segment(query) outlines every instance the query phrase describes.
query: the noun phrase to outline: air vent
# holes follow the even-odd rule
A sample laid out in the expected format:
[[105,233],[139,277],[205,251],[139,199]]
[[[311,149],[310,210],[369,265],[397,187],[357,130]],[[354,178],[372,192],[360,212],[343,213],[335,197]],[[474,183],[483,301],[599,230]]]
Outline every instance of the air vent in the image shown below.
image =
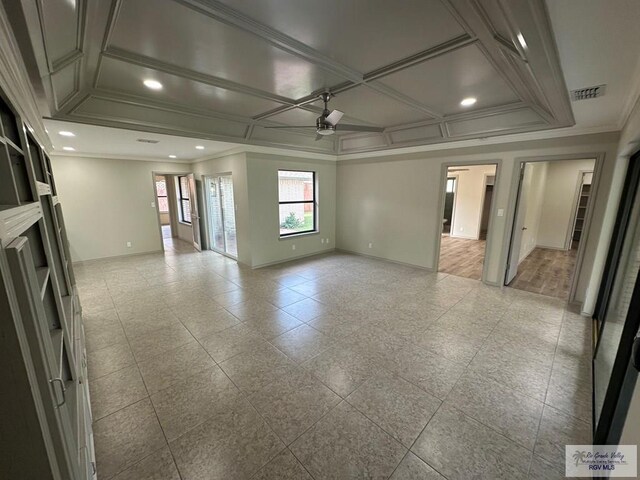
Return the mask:
[[146,139],[141,139],[143,138],[135,140],[138,142],[152,144],[156,144],[160,142],[158,140]]
[[606,84],[588,87],[587,87],[570,91],[570,96],[572,101],[586,100],[595,98],[600,97],[604,95],[606,91]]

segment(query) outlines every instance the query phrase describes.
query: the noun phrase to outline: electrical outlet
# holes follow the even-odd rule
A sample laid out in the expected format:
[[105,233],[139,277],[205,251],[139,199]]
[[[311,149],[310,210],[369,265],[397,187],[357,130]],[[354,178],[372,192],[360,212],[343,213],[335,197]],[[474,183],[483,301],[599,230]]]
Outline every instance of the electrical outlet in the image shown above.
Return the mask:
[[131,248],[132,246],[132,242],[128,241],[126,243],[127,248]]
[[503,217],[504,215],[504,209],[498,209],[497,212],[497,216],[499,217]]
[[326,238],[326,243],[329,243],[330,242],[329,238]]
[[374,244],[370,242],[368,245],[368,248],[371,249],[373,245]]
[[296,250],[296,245],[294,244],[292,244],[292,250]]
[[155,202],[152,201],[151,203],[151,207],[154,208],[155,208]]

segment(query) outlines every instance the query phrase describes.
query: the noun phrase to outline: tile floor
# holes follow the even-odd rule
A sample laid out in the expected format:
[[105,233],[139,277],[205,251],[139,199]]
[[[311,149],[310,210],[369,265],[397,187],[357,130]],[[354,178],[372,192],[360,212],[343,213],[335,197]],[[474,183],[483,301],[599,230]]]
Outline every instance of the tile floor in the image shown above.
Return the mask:
[[195,253],[185,244],[160,253],[92,263],[76,268],[86,331],[98,474],[101,480],[290,479],[563,479],[564,444],[590,443],[590,321],[567,310],[560,300],[520,291],[487,287],[476,281],[346,254],[324,255],[253,271],[212,252]]

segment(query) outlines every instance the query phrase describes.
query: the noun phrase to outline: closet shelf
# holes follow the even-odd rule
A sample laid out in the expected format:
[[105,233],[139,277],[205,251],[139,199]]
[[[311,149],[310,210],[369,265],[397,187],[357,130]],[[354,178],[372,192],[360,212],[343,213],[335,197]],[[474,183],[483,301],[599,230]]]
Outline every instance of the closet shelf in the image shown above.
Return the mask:
[[42,211],[40,202],[33,202],[25,205],[17,206],[8,206],[4,205],[0,206],[0,242],[20,236],[25,231],[35,223],[42,217]]

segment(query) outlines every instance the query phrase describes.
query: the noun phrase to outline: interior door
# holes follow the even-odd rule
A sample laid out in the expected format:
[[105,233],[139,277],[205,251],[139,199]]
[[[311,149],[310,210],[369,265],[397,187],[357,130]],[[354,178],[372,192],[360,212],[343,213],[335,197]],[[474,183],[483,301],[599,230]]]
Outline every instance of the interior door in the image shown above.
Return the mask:
[[524,224],[524,220],[526,215],[526,195],[522,194],[525,187],[524,177],[526,164],[522,163],[521,168],[515,209],[515,215],[514,224],[511,237],[511,242],[509,251],[507,269],[505,277],[505,285],[508,285],[514,279],[517,274],[523,232],[526,228]]
[[201,251],[200,217],[199,215],[198,208],[197,194],[195,177],[193,173],[187,174],[189,186],[189,193],[191,201],[189,202],[193,235],[193,246],[199,251]]

